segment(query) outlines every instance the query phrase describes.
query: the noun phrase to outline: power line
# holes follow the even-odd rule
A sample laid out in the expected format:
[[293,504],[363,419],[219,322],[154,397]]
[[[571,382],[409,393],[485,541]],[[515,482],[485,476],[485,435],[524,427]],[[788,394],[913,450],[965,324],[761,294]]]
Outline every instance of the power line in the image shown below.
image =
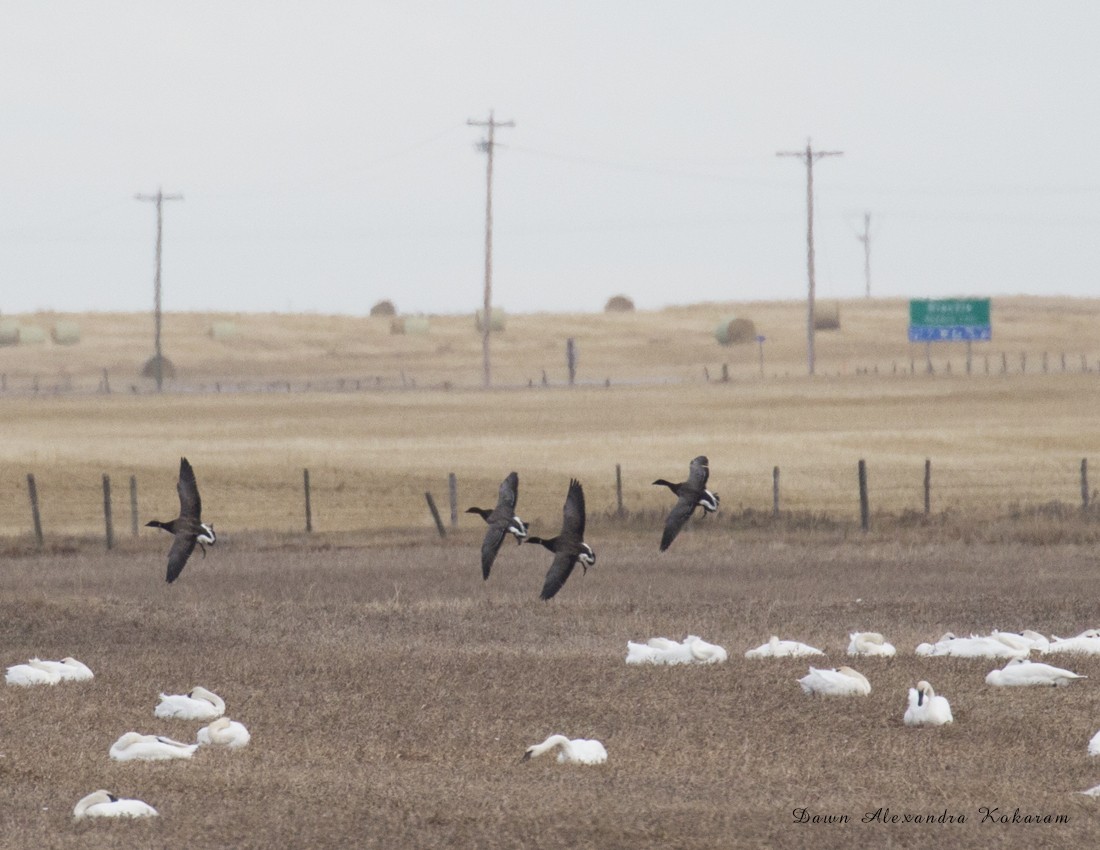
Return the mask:
[[491,387],[490,346],[490,337],[492,321],[491,295],[492,279],[492,187],[494,139],[494,132],[497,127],[515,127],[514,121],[502,122],[495,121],[493,111],[490,110],[488,121],[467,120],[467,125],[488,127],[488,137],[479,145],[487,154],[487,189],[486,212],[484,301],[482,321],[483,341],[483,381],[486,388]]
[[810,140],[807,140],[805,151],[793,152],[776,152],[778,157],[799,157],[805,161],[807,169],[807,237],[808,303],[808,371],[810,376],[815,375],[815,355],[814,348],[815,326],[815,289],[813,223],[813,164],[816,160],[829,156],[839,156],[844,154],[840,151],[813,151]]

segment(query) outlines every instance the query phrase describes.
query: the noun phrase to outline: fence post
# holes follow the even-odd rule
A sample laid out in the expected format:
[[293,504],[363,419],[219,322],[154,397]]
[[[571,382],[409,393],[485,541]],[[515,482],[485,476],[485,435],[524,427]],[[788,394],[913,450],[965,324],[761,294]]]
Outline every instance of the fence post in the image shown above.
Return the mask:
[[37,546],[41,548],[44,542],[39,505],[39,501],[35,478],[33,473],[28,473],[27,478],[28,490],[31,507],[33,523]]
[[778,519],[780,511],[780,468],[776,465],[773,469],[773,517]]
[[924,468],[924,514],[926,518],[930,515],[931,495],[931,460],[926,458]]
[[1001,374],[1007,374],[1008,369],[1007,354],[1004,352],[1002,352],[1001,356],[1002,362]]
[[1088,471],[1087,458],[1083,458],[1080,467],[1082,510],[1087,511],[1089,507],[1089,501],[1090,495],[1088,481]]
[[622,490],[622,486],[621,465],[617,463],[615,468],[616,482],[616,499],[617,507],[616,512],[617,516],[622,517],[624,513]]
[[448,477],[448,486],[450,506],[450,518],[452,527],[457,527],[458,519],[457,477],[455,473],[451,472]]
[[425,498],[438,531],[441,538],[445,537],[446,531],[433,498],[430,492],[425,492]]
[[130,499],[131,521],[131,528],[132,536],[136,538],[139,532],[139,527],[137,503],[137,484],[135,475],[130,475]]
[[310,480],[310,476],[308,468],[303,469],[304,494],[305,512],[305,528],[307,533],[312,533],[311,493]]
[[858,463],[858,476],[859,486],[860,508],[861,529],[865,532],[869,530],[869,507],[867,485],[866,463],[864,459],[860,459]]
[[566,353],[569,385],[573,386],[575,382],[576,366],[576,350],[574,338],[568,338],[566,345]]
[[112,550],[114,543],[111,499],[111,488],[109,475],[104,473],[102,477],[104,517],[105,521],[106,546],[108,550]]

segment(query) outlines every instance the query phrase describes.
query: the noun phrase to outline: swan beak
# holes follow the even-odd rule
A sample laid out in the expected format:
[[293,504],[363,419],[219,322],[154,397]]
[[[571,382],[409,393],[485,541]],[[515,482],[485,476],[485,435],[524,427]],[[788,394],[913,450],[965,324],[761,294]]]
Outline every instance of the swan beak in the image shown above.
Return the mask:
[[923,706],[923,700],[925,695],[923,689],[918,692],[918,706]]
[[527,750],[521,760],[521,762],[525,762],[531,759],[531,754],[530,750]]

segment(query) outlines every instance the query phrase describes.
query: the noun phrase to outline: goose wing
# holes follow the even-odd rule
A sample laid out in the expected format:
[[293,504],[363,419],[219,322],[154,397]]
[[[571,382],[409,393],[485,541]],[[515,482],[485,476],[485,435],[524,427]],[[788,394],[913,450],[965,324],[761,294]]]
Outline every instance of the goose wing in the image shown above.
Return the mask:
[[660,551],[667,550],[695,509],[697,501],[694,496],[685,492],[679,496],[676,503],[667,517],[660,546]]
[[199,523],[201,518],[201,501],[194,472],[187,458],[181,458],[179,476],[177,487],[180,500],[180,518],[186,520],[191,520],[195,524]]
[[575,479],[571,479],[569,488],[563,510],[563,518],[562,535],[575,540],[577,544],[583,542],[585,529],[585,501],[582,485]]
[[506,535],[506,524],[502,522],[491,522],[484,537],[481,552],[483,579],[487,580],[490,574],[491,568],[497,554]]
[[180,574],[196,545],[196,535],[187,533],[176,533],[174,537],[172,546],[169,552],[167,571],[167,582],[172,583]]
[[514,514],[516,505],[518,498],[518,475],[514,470],[501,483],[499,489],[498,503],[494,513],[502,514],[507,513],[507,519],[511,519]]
[[698,456],[691,461],[689,468],[689,477],[686,483],[687,487],[695,492],[697,496],[702,495],[706,487],[709,477],[709,462],[707,456]]
[[543,588],[540,595],[540,600],[549,600],[561,589],[572,572],[577,560],[577,553],[557,552],[550,568],[547,572]]

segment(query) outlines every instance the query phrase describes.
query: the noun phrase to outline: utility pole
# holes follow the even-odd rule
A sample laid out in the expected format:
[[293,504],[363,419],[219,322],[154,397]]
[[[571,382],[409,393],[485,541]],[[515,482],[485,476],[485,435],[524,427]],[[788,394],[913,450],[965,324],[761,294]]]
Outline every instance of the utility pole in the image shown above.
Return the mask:
[[865,276],[866,288],[865,297],[870,300],[871,294],[870,248],[870,226],[871,212],[865,212],[864,217],[864,233],[856,237],[864,244],[865,254]]
[[173,194],[165,195],[159,186],[156,195],[148,195],[138,194],[134,197],[140,201],[150,201],[155,203],[157,216],[156,243],[155,255],[154,308],[155,339],[154,372],[158,393],[162,390],[163,376],[163,362],[161,346],[161,273],[162,239],[162,224],[163,220],[162,209],[163,200],[182,200],[183,196],[179,194]]
[[804,151],[794,152],[777,152],[777,156],[784,157],[788,156],[801,158],[805,161],[807,169],[807,207],[808,223],[807,227],[808,303],[808,370],[810,377],[815,374],[814,338],[815,334],[815,308],[814,303],[815,293],[814,253],[813,230],[813,162],[827,156],[838,156],[844,153],[840,151],[813,151],[810,140],[808,140]]
[[470,119],[466,123],[471,126],[488,127],[488,138],[480,143],[480,148],[487,153],[487,189],[486,212],[485,259],[484,300],[482,329],[483,337],[483,383],[486,388],[491,386],[490,352],[492,268],[492,187],[494,140],[494,130],[499,127],[515,127],[514,121],[502,122],[494,121],[494,111],[490,110],[488,121],[477,121]]

